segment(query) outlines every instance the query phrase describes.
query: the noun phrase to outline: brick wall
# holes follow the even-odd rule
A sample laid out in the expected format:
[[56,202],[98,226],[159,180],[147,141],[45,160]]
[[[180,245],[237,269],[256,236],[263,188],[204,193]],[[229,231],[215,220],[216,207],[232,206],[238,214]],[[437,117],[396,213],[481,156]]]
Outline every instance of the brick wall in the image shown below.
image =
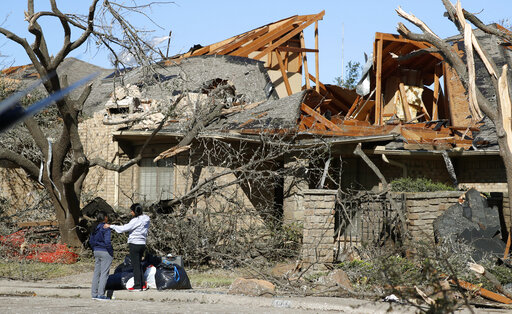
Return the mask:
[[[433,228],[433,223],[436,218],[443,214],[446,209],[455,204],[456,204],[459,197],[463,192],[457,191],[439,191],[437,192],[405,193],[405,197],[407,210],[407,227],[412,237],[412,241],[416,242],[424,240],[433,240],[434,231]],[[397,192],[397,198],[401,198]]]
[[[112,133],[119,126],[107,126],[103,124],[103,120],[104,110],[93,114],[92,118],[82,121],[79,126],[79,133],[85,152],[89,159],[99,157],[107,161],[118,163],[116,155],[119,150],[118,143],[113,141]],[[117,189],[117,173],[106,170],[100,167],[95,167],[90,169],[89,173],[84,183],[83,193],[86,198],[91,199],[100,196],[113,206],[118,206]]]
[[[474,188],[482,192],[507,192],[506,177],[505,169],[500,156],[494,155],[487,155],[485,156],[468,156],[452,157],[451,159],[456,173],[460,188]],[[443,158],[440,156],[398,156],[388,155],[388,159],[402,164],[406,169],[406,176],[415,178],[424,177],[437,182],[452,183],[446,168]],[[348,156],[344,158],[342,183],[343,187],[348,187],[353,184],[360,185],[369,190],[376,190],[380,183],[380,181],[367,165],[358,158]],[[379,155],[369,156],[389,182],[396,178],[404,177],[404,170],[400,167],[384,162]]]
[[323,267],[324,263],[333,263],[334,221],[334,209],[337,191],[329,190],[306,190],[304,193],[304,210],[303,233],[302,261],[307,265],[313,264],[313,268]]

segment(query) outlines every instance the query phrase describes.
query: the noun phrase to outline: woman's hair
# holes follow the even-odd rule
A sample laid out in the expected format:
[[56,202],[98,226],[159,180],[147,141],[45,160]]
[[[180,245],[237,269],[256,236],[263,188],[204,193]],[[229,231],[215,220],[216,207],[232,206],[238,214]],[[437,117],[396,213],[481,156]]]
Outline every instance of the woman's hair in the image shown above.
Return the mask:
[[136,218],[137,217],[141,215],[142,215],[143,209],[142,211],[142,207],[139,203],[135,203],[131,205],[130,210],[134,212]]
[[103,211],[99,211],[96,215],[96,221],[99,223],[104,222],[106,216],[107,217],[109,216]]
[[89,231],[91,234],[95,232],[96,229],[99,224],[104,222],[106,216],[107,217],[108,217],[107,213],[103,211],[100,211],[96,213],[96,221],[92,223],[91,227]]

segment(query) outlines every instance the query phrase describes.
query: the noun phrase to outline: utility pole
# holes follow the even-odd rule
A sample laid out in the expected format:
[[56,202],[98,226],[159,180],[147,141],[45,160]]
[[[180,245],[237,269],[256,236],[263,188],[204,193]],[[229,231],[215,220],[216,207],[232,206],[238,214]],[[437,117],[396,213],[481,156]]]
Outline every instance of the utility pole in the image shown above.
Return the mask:
[[341,62],[341,74],[340,79],[341,77],[341,82],[343,82],[344,76],[344,23],[342,23],[342,42],[341,49],[342,47]]

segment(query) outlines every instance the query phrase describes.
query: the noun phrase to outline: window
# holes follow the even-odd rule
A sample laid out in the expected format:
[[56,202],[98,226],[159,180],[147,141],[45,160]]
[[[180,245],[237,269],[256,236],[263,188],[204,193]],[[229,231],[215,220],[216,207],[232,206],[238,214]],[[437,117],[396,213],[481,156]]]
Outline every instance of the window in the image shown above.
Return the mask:
[[147,201],[156,201],[169,199],[173,199],[174,173],[174,160],[171,158],[160,160],[156,163],[154,163],[152,158],[143,158],[140,163],[139,174],[140,174],[139,187],[141,198]]

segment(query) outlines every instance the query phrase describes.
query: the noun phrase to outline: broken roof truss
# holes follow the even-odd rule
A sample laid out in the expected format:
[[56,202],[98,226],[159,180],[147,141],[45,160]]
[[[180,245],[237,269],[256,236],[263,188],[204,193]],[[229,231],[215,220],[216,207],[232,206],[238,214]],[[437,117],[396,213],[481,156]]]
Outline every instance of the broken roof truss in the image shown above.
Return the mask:
[[[409,40],[398,35],[375,33],[373,68],[370,73],[372,91],[369,95],[361,96],[352,91],[333,85],[320,83],[319,76],[318,22],[326,14],[323,10],[319,14],[294,16],[263,26],[214,44],[194,49],[182,55],[176,56],[168,60],[167,65],[185,58],[206,55],[227,55],[252,58],[263,62],[274,84],[282,87],[275,86],[280,98],[289,96],[304,89],[312,90],[306,94],[300,106],[300,115],[295,132],[320,136],[357,136],[399,134],[409,143],[405,147],[421,149],[450,149],[454,147],[469,148],[472,143],[472,131],[478,131],[478,125],[473,121],[466,119],[469,112],[467,108],[467,99],[456,75],[428,43]],[[315,48],[306,48],[303,30],[315,23]],[[315,75],[309,73],[307,53],[315,53]],[[256,131],[244,129],[242,123],[240,132],[253,133]],[[272,130],[266,129],[265,132],[283,132],[283,130]]]

